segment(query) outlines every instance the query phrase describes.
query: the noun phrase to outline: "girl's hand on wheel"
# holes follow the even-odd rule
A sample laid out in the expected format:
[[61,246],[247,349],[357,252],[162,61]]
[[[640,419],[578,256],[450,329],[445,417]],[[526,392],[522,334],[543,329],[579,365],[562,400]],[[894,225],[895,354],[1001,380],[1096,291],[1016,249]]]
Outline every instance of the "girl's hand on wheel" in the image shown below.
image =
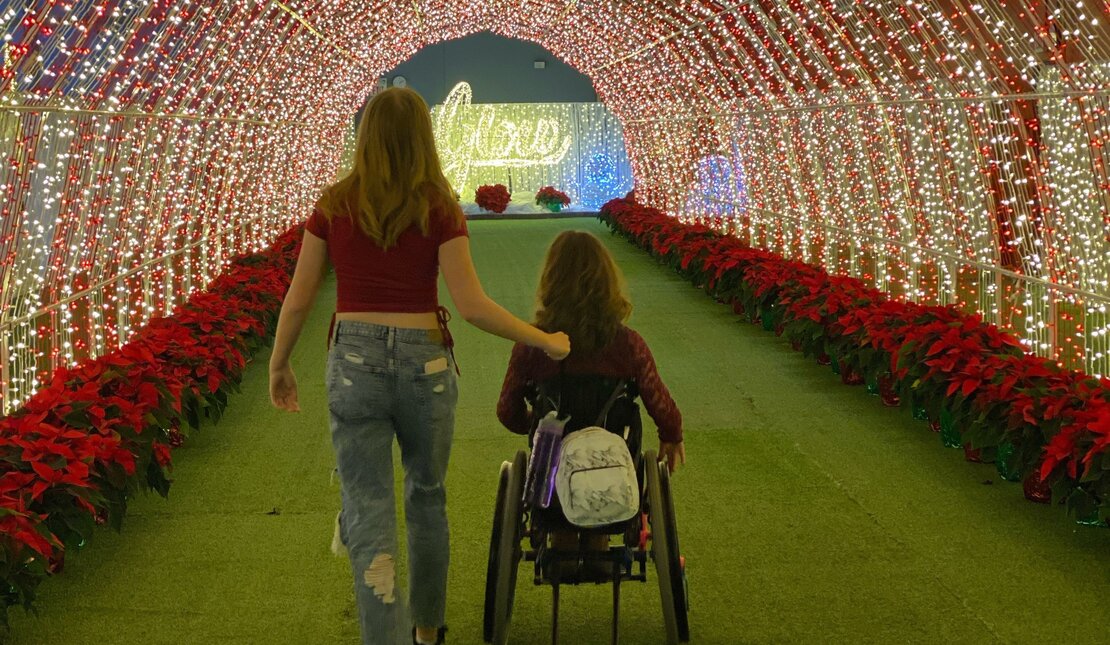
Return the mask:
[[684,443],[680,441],[678,442],[672,442],[660,441],[659,461],[666,463],[670,473],[674,473],[677,467],[685,464],[685,456]]

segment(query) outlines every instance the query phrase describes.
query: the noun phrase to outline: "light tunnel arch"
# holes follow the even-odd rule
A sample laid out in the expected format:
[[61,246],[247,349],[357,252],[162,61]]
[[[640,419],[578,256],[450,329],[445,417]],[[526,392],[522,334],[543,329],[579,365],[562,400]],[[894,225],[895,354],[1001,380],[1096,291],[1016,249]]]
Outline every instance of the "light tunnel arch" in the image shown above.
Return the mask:
[[[12,6],[0,11],[6,35],[0,84],[0,137],[10,152],[1,180],[6,199],[0,237],[4,408],[17,404],[50,369],[117,346],[134,329],[202,286],[236,253],[257,249],[304,215],[318,188],[333,178],[344,126],[382,74],[426,45],[484,30],[538,43],[593,79],[600,99],[622,120],[639,198],[682,217],[699,218],[772,250],[869,279],[900,296],[976,309],[1026,338],[1030,348],[1104,374],[1109,351],[1106,314],[1110,250],[1102,220],[1110,207],[1107,178],[1110,8],[1103,4],[926,0],[896,4],[861,0],[528,1],[421,0],[413,3],[318,0],[197,3],[123,1],[107,12],[88,0]],[[730,159],[745,183],[743,195],[725,196],[726,223],[712,200],[698,199],[699,164],[718,156]],[[1052,328],[1061,305],[1082,322],[1079,337]]]

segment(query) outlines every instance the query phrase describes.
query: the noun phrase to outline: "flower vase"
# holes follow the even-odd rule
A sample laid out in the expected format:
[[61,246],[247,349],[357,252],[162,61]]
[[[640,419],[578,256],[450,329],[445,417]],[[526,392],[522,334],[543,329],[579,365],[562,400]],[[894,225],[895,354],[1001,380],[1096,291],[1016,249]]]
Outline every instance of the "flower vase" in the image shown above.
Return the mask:
[[832,363],[831,357],[827,354],[822,352],[816,356],[816,361],[818,365],[826,366]]
[[51,575],[57,575],[62,573],[64,569],[64,552],[61,552],[50,558],[46,566],[46,571]]
[[1050,504],[1052,496],[1051,488],[1045,481],[1041,479],[1039,472],[1034,472],[1024,479],[1023,486],[1024,496],[1031,502],[1044,504]]
[[841,372],[840,367],[840,363],[839,358],[835,360],[830,360],[830,364],[832,372],[837,375],[840,375]]
[[996,460],[996,468],[1000,477],[1005,480],[1013,482],[1020,481],[1022,478],[1016,447],[1012,442],[1004,441],[998,447],[998,452]]
[[864,385],[864,378],[861,374],[857,373],[853,367],[845,360],[841,360],[840,371],[841,380],[843,384],[853,386]]
[[[938,423],[934,420],[931,420],[925,407],[919,403],[915,403],[912,407],[912,418],[915,420],[928,420],[932,423]],[[939,432],[939,424],[935,431]]]
[[550,212],[555,213],[559,213],[561,210],[563,205],[559,202],[549,202],[544,205]]
[[797,339],[791,339],[790,342],[791,349],[796,352],[802,351],[802,342]]
[[734,299],[731,304],[734,314],[739,315],[743,315],[745,311],[744,305],[742,303],[739,299]]
[[1110,523],[1101,519],[1098,510],[1093,510],[1087,515],[1081,517],[1077,517],[1076,524],[1087,526],[1110,528]]
[[878,380],[870,377],[865,379],[866,390],[869,395],[876,396],[880,396],[880,390]]
[[963,448],[963,443],[961,434],[955,426],[954,419],[951,413],[947,410],[942,410],[940,416],[941,439],[944,446],[951,448]]
[[889,373],[879,376],[879,392],[883,405],[889,407],[896,407],[900,406],[901,400],[894,389],[893,376]]
[[760,315],[763,331],[774,331],[776,326],[775,323],[773,311],[771,308],[761,310]]
[[965,455],[965,460],[972,463],[983,463],[982,455],[982,451],[979,449],[972,448],[970,443],[965,443],[963,447]]

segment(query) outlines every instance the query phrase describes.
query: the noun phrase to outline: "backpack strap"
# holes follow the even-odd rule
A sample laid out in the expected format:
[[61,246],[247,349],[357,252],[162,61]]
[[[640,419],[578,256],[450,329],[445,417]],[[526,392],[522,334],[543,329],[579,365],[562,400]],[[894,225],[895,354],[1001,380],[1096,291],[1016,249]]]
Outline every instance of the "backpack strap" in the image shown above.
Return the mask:
[[618,381],[617,385],[600,412],[595,425],[599,427],[604,427],[603,424],[612,406],[624,391],[626,387],[626,383],[623,379]]

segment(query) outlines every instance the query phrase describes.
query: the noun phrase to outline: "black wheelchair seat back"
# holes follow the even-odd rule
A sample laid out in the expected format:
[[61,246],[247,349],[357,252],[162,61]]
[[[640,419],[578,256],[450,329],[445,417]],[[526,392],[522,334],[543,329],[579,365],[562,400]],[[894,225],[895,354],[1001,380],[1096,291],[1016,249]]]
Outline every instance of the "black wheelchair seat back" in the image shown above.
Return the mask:
[[593,426],[599,426],[624,438],[634,459],[639,459],[642,439],[642,423],[639,406],[636,401],[638,394],[635,380],[593,375],[573,375],[561,374],[534,385],[528,396],[532,409],[533,424],[529,432],[529,445],[531,446],[535,430],[539,420],[554,409],[560,419],[570,417],[565,427],[565,434]]

